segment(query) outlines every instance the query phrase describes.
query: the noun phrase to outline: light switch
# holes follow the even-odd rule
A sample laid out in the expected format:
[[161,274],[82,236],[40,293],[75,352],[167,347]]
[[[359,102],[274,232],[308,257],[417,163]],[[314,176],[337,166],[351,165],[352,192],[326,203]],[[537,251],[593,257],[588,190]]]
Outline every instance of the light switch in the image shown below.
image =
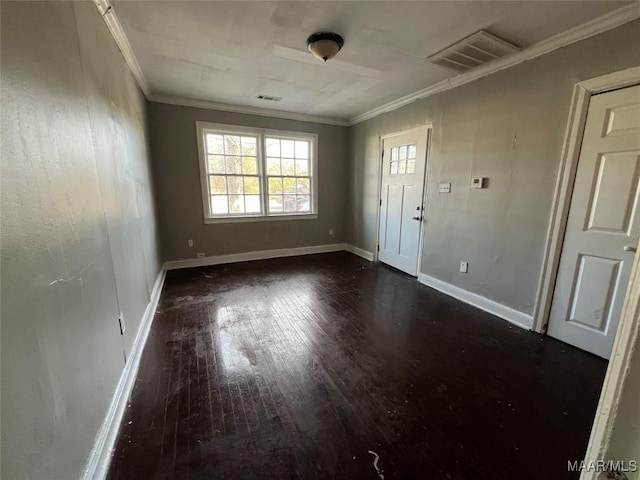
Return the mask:
[[451,191],[451,183],[449,182],[445,183],[440,183],[439,186],[439,193],[450,193]]

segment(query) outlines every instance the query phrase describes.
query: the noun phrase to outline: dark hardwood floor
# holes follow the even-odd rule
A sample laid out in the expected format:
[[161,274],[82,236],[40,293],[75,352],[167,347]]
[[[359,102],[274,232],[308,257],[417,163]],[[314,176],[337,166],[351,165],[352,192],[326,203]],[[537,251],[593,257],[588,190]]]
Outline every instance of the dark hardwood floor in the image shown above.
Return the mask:
[[291,478],[390,479],[578,479],[577,473],[567,473],[567,461],[583,459],[606,367],[606,361],[544,336],[526,331],[422,285],[410,277],[344,252],[210,267],[169,272],[129,405],[125,414],[109,474],[110,479],[287,479]]

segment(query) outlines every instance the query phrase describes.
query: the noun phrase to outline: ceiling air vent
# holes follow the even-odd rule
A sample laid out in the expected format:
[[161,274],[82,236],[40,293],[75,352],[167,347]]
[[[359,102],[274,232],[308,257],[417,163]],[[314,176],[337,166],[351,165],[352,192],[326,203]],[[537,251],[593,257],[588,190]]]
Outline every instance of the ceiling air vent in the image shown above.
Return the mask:
[[454,44],[427,58],[425,61],[458,72],[464,72],[498,59],[520,51],[520,48],[485,31],[480,31]]
[[272,96],[260,94],[256,96],[258,99],[268,101],[278,102],[283,99],[281,97]]

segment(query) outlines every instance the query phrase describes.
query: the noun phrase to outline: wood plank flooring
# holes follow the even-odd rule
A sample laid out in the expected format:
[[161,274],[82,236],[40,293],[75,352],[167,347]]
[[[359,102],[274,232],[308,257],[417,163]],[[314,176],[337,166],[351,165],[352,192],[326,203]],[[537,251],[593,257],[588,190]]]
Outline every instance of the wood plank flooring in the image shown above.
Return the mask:
[[109,479],[463,479],[576,479],[579,475],[567,472],[567,461],[583,458],[607,362],[557,341],[522,329],[419,284],[416,280],[383,266],[343,252],[174,271],[168,274],[129,406],[124,417],[109,474]]

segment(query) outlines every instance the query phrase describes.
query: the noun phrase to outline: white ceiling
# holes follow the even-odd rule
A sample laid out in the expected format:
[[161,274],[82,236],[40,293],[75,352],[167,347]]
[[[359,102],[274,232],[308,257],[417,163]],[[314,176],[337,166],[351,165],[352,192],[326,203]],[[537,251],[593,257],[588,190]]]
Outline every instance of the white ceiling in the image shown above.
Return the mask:
[[[479,30],[484,29],[524,48],[628,4],[616,1],[338,1],[194,1],[140,1],[118,0],[113,5],[153,94],[343,118],[350,118],[450,77],[456,73],[424,62],[424,58]],[[306,50],[306,39],[312,32],[333,30],[345,38],[345,46],[335,59],[322,64]],[[257,100],[256,94],[284,97],[279,103]]]

